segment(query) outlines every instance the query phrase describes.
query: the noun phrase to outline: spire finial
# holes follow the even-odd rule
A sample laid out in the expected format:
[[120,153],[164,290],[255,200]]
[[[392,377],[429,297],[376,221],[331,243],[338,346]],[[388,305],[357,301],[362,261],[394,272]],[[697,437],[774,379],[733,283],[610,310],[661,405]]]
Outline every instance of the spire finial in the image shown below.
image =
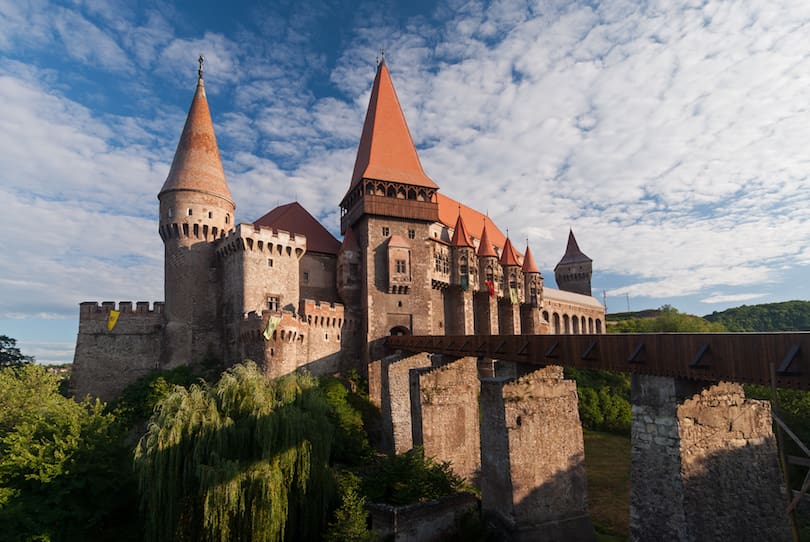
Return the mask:
[[201,81],[203,77],[203,68],[205,60],[204,56],[201,53],[198,58],[199,69],[198,70],[198,76]]
[[509,238],[509,228],[506,228],[506,237]]
[[384,48],[381,48],[381,62],[385,63],[385,55]]

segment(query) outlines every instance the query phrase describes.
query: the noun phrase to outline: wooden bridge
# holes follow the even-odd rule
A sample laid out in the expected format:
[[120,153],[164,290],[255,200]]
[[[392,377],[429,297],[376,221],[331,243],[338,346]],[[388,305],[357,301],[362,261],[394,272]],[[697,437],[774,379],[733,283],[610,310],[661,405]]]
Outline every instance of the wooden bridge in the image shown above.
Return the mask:
[[693,333],[570,335],[533,335],[391,336],[386,338],[386,346],[392,350],[438,353],[458,357],[483,357],[536,365],[557,365],[580,368],[616,371],[708,381],[729,381],[752,384],[767,385],[771,384],[771,367],[773,367],[777,387],[810,390],[810,332],[792,333]]

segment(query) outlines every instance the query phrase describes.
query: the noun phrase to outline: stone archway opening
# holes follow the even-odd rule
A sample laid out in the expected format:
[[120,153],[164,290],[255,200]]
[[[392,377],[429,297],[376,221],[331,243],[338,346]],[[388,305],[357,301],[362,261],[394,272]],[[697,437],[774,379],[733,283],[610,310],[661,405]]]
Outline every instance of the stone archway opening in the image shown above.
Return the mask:
[[389,334],[392,336],[398,336],[411,335],[410,331],[407,327],[403,326],[394,326],[396,327],[391,328]]

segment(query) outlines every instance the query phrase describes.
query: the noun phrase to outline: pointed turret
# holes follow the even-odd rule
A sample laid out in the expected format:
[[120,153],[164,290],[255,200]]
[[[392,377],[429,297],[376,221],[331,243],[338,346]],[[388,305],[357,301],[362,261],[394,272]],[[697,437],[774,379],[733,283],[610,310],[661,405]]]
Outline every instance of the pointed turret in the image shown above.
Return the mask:
[[341,222],[341,231],[352,225],[364,215],[372,215],[412,219],[428,222],[438,222],[438,208],[436,201],[437,184],[425,174],[394,87],[386,62],[382,60],[378,65],[370,97],[349,189],[340,204],[343,211]]
[[487,233],[486,223],[485,221],[481,236],[477,253],[478,257],[497,257],[492,244]]
[[458,247],[472,247],[474,246],[471,240],[462,217],[461,213],[460,211],[454,228],[453,236],[451,240],[451,245]]
[[500,263],[503,266],[521,266],[516,252],[512,244],[510,239],[507,237],[506,241],[503,248],[501,256]]
[[180,140],[176,149],[170,171],[158,196],[159,197],[166,192],[176,190],[196,190],[220,197],[233,204],[233,200],[226,181],[207,100],[201,70],[200,70],[197,86]]
[[527,242],[527,247],[526,249],[522,266],[522,271],[525,273],[540,273],[539,269],[535,263],[531,252]]
[[572,230],[569,228],[569,235],[565,254],[555,267],[555,279],[559,288],[562,290],[577,293],[588,296],[592,295],[591,285],[592,267],[592,260],[581,251],[576,240]]

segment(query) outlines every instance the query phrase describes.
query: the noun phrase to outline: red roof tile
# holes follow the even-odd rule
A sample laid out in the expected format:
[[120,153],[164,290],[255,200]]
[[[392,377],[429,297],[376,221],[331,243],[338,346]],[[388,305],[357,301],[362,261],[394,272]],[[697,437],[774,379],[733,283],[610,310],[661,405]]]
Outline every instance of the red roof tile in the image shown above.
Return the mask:
[[207,192],[222,197],[233,204],[233,200],[227,184],[217,144],[202,77],[200,77],[188,114],[184,128],[174,156],[170,171],[158,197],[165,192],[175,190],[194,190]]
[[479,237],[486,223],[490,241],[496,246],[500,248],[504,246],[505,240],[505,236],[492,221],[488,219],[486,215],[476,210],[438,192],[436,195],[437,199],[439,215],[439,221],[450,229],[455,226],[459,211],[468,230]]
[[394,247],[408,248],[412,245],[404,238],[395,234],[390,237],[388,242],[389,246]]
[[307,251],[329,254],[337,254],[341,243],[333,236],[307,211],[297,201],[288,204],[279,206],[269,212],[254,222],[255,226],[269,227],[275,230],[283,230],[291,233],[304,235],[307,240]]
[[423,170],[387,67],[384,61],[379,64],[372,88],[349,191],[363,178],[401,182],[406,184],[438,189],[437,185],[427,176]]
[[514,248],[509,238],[507,238],[503,248],[500,263],[503,266],[519,266],[520,264],[519,257]]
[[348,227],[345,235],[340,247],[342,250],[346,250],[355,251],[359,250],[359,244],[357,240],[356,236],[352,227]]
[[478,249],[477,254],[480,257],[487,256],[494,257],[498,257],[489,238],[486,222],[484,224]]
[[522,266],[522,271],[525,273],[540,273],[539,269],[535,263],[532,254],[527,243],[527,245]]
[[451,243],[452,246],[470,247],[474,246],[465,226],[460,210],[455,226]]

